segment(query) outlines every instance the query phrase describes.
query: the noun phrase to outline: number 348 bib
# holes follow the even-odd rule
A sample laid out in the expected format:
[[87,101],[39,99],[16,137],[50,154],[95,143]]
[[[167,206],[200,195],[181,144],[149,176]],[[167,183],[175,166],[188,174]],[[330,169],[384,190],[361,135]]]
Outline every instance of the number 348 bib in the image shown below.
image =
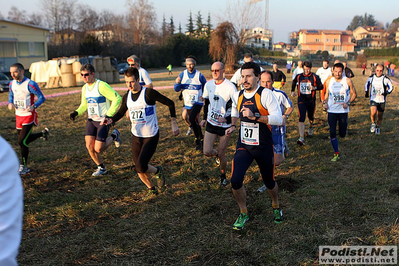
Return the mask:
[[241,122],[241,143],[248,145],[259,145],[259,123],[255,123]]

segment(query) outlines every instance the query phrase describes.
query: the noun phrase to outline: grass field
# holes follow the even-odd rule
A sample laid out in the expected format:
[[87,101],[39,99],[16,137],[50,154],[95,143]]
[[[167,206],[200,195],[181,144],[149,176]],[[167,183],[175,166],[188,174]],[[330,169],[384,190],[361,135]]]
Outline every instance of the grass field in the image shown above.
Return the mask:
[[[306,138],[307,146],[300,147],[295,143],[298,137],[297,126],[298,113],[296,108],[288,123],[287,140],[291,154],[276,171],[276,178],[280,188],[280,200],[286,220],[281,224],[274,224],[270,199],[266,192],[259,195],[256,191],[262,184],[256,163],[248,170],[245,181],[250,219],[243,231],[231,230],[239,211],[229,186],[223,189],[218,188],[219,172],[213,159],[205,158],[200,152],[195,150],[193,137],[183,134],[187,128],[179,116],[178,121],[182,134],[176,137],[172,136],[167,108],[159,104],[160,143],[151,164],[165,166],[168,188],[156,198],[146,201],[140,199],[147,191],[132,168],[129,121],[125,118],[115,126],[122,132],[123,145],[117,150],[113,145],[103,155],[110,174],[98,177],[90,176],[96,167],[90,158],[84,144],[85,117],[78,117],[76,122],[69,121],[69,113],[79,107],[80,94],[48,99],[39,109],[39,126],[35,131],[48,127],[52,134],[48,142],[39,140],[31,144],[30,161],[32,172],[22,177],[25,191],[23,238],[18,259],[20,265],[313,265],[318,264],[318,245],[399,245],[399,192],[398,157],[399,139],[397,133],[399,123],[398,90],[389,96],[380,136],[370,134],[369,101],[364,98],[364,84],[367,76],[361,76],[360,69],[355,69],[354,83],[358,93],[357,103],[350,107],[348,137],[339,140],[342,155],[340,161],[334,163],[330,161],[333,155],[326,118],[319,105],[317,110],[314,136]],[[15,129],[15,115],[5,107],[0,107],[0,134],[19,152]],[[166,72],[151,75],[156,86],[172,85],[178,73],[175,69],[174,76],[169,78]],[[172,88],[161,91],[176,102],[179,115],[182,104]],[[237,138],[236,133],[230,143],[227,154],[232,159]],[[8,93],[0,95],[0,101],[6,101]],[[44,95],[65,90],[46,90]],[[210,78],[209,66],[206,66],[205,77]],[[285,90],[289,92],[291,83],[287,83]],[[125,84],[114,84],[119,88]]]

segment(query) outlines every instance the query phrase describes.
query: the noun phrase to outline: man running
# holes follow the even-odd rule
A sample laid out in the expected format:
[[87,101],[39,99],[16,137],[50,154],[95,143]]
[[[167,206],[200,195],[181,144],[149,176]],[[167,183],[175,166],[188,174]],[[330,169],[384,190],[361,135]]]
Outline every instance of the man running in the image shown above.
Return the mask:
[[327,89],[326,90],[325,100],[323,101],[324,107],[328,113],[328,122],[330,130],[330,140],[334,150],[334,155],[331,161],[335,162],[340,159],[339,152],[337,134],[336,129],[338,121],[339,129],[339,134],[342,139],[346,136],[348,121],[348,117],[349,107],[351,103],[355,100],[356,96],[356,91],[351,79],[347,77],[341,77],[344,70],[344,65],[341,63],[336,63],[333,68],[333,77],[327,80],[325,85]]
[[127,63],[128,63],[130,67],[134,67],[137,69],[138,69],[140,77],[140,85],[144,87],[151,88],[153,88],[152,80],[150,78],[148,73],[145,69],[141,67],[141,61],[139,57],[135,55],[132,55],[127,58]]
[[[243,89],[243,87],[241,81],[241,68],[239,68],[234,74],[230,80],[238,89]],[[244,60],[243,58],[244,63],[251,62],[253,62],[253,59],[252,54],[248,53],[244,55]],[[262,72],[264,70],[261,66],[260,68]]]
[[70,114],[70,119],[74,121],[76,117],[82,115],[87,109],[88,113],[88,118],[85,131],[85,139],[86,147],[92,159],[97,164],[97,169],[91,176],[97,176],[106,174],[107,172],[104,162],[100,157],[100,153],[104,152],[111,144],[114,139],[116,147],[119,147],[121,142],[119,130],[114,129],[110,137],[108,137],[109,127],[103,123],[106,118],[114,115],[121,101],[120,95],[116,92],[106,82],[95,79],[95,68],[90,64],[86,64],[81,67],[81,75],[85,84],[82,88],[81,103],[77,110],[76,110]]
[[[230,135],[225,135],[225,130],[231,126],[231,111],[232,97],[237,90],[233,83],[226,79],[224,77],[225,68],[223,63],[219,62],[212,63],[211,70],[213,79],[209,81],[205,84],[203,98],[205,99],[204,110],[204,119],[199,123],[202,127],[206,124],[206,128],[204,140],[203,152],[205,156],[212,157],[216,157],[221,170],[220,181],[221,186],[227,186],[226,173],[227,159],[225,155],[228,143],[230,139]],[[213,149],[214,142],[219,135],[219,144],[217,150]]]
[[309,136],[313,135],[314,129],[313,131],[314,114],[316,106],[316,90],[323,90],[323,85],[318,76],[311,72],[312,63],[308,61],[304,61],[303,67],[304,73],[297,75],[293,81],[291,91],[291,96],[296,97],[295,89],[298,89],[298,99],[299,121],[298,125],[299,131],[299,138],[297,141],[298,145],[305,145],[305,125],[306,113],[307,113],[309,122],[309,126],[308,133]]
[[273,87],[277,89],[282,89],[284,86],[286,81],[286,77],[284,73],[280,70],[278,68],[277,63],[274,63],[273,65],[273,69],[271,72],[272,74],[272,78],[274,82],[272,86]]
[[240,117],[240,130],[233,161],[231,182],[233,194],[240,208],[240,214],[233,226],[233,229],[239,230],[243,229],[245,222],[249,219],[246,202],[246,191],[243,182],[246,171],[255,159],[257,163],[263,180],[272,199],[272,204],[275,223],[281,223],[283,219],[283,215],[279,205],[278,194],[278,186],[274,179],[273,150],[273,143],[270,125],[282,125],[283,119],[279,105],[272,91],[259,86],[260,67],[255,62],[247,62],[242,67],[242,81],[244,89],[234,94],[232,106],[232,126],[226,130],[226,135],[231,135],[236,128],[236,123]]
[[[385,110],[386,96],[393,91],[393,85],[390,79],[383,74],[383,66],[379,64],[376,68],[375,73],[367,79],[365,86],[365,96],[366,98],[370,97],[371,125],[370,132],[379,135],[380,133],[380,128],[383,118],[383,114]],[[376,115],[377,117],[377,124],[375,120]]]
[[300,74],[302,74],[304,70],[303,67],[303,62],[299,60],[298,63],[298,65],[293,72],[292,77],[293,80],[295,80],[295,77]]
[[[40,133],[32,133],[33,127],[38,125],[36,109],[46,100],[37,83],[24,76],[24,69],[23,65],[19,63],[16,63],[10,66],[10,72],[13,80],[10,84],[9,91],[9,100],[8,109],[11,110],[15,107],[16,121],[16,126],[18,137],[18,143],[21,149],[21,155],[22,159],[19,171],[20,175],[24,175],[30,172],[28,166],[29,144],[39,138],[46,140],[49,138],[49,131],[47,127]],[[35,96],[37,97],[37,101],[35,103]]]
[[157,101],[169,107],[172,131],[174,136],[179,135],[179,129],[177,125],[175,107],[174,102],[157,91],[153,89],[142,87],[139,82],[139,74],[136,68],[130,67],[125,72],[125,81],[129,90],[123,97],[121,105],[118,112],[111,118],[107,119],[106,124],[114,123],[121,119],[127,113],[132,125],[131,129],[132,135],[132,148],[133,160],[135,164],[135,169],[141,181],[147,186],[148,190],[146,196],[142,199],[146,199],[158,194],[158,190],[154,186],[151,181],[151,173],[158,179],[158,187],[161,188],[165,186],[165,180],[162,166],[153,167],[149,163],[156,150],[159,138],[159,130],[157,118],[156,105]]
[[[289,117],[293,110],[293,106],[291,101],[287,95],[284,91],[275,89],[272,85],[273,84],[273,77],[271,71],[263,71],[261,74],[261,86],[268,89],[272,91],[278,102],[282,112],[283,124],[280,126],[272,125],[271,127],[274,149],[274,165],[277,166],[281,164],[284,160],[285,156],[289,154],[289,150],[285,140],[286,127],[286,123]],[[258,189],[258,192],[262,192],[266,191],[266,186],[264,185]]]
[[180,73],[178,77],[176,78],[176,82],[173,89],[177,92],[182,91],[184,105],[182,113],[182,117],[189,127],[186,134],[187,135],[191,134],[191,128],[194,131],[196,148],[198,150],[202,150],[202,146],[203,136],[201,128],[198,121],[199,114],[203,105],[203,101],[202,96],[203,92],[203,88],[206,82],[206,80],[202,73],[196,69],[196,58],[193,56],[188,56],[186,59],[186,67],[187,69]]

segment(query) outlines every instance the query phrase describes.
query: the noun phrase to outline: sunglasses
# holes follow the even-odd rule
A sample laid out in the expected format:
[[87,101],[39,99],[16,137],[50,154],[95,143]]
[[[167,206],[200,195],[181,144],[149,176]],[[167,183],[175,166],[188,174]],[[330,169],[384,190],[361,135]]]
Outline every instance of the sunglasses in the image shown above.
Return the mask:
[[129,64],[130,67],[134,67],[136,65],[134,64]]
[[84,73],[86,74],[81,74],[82,77],[87,77],[91,74],[89,73]]
[[215,69],[213,70],[211,69],[212,74],[213,72],[218,73],[220,72],[220,69]]

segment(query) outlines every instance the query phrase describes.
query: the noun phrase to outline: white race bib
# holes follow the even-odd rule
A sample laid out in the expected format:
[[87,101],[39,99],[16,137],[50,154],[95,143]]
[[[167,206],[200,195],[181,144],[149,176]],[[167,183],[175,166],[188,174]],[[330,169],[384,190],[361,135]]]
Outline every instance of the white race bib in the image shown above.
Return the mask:
[[14,101],[14,105],[16,109],[26,109],[28,105],[29,105],[28,100],[24,99],[15,99]]
[[98,103],[96,102],[89,102],[91,103],[87,103],[88,113],[88,117],[94,119],[99,118],[100,116],[100,107]]
[[210,110],[210,119],[212,123],[218,126],[220,126],[223,124],[218,121],[219,116],[220,117],[224,117],[224,114],[219,110],[217,110],[213,108]]
[[189,90],[185,93],[184,100],[184,105],[187,106],[193,106],[194,104],[194,103],[198,102],[199,97],[198,94],[198,90]]
[[241,143],[248,145],[259,145],[259,123],[255,123],[241,122]]
[[301,82],[300,85],[300,93],[303,94],[311,94],[311,83],[309,82]]
[[143,107],[139,108],[131,108],[129,109],[129,113],[132,124],[144,124],[146,123],[145,108]]

